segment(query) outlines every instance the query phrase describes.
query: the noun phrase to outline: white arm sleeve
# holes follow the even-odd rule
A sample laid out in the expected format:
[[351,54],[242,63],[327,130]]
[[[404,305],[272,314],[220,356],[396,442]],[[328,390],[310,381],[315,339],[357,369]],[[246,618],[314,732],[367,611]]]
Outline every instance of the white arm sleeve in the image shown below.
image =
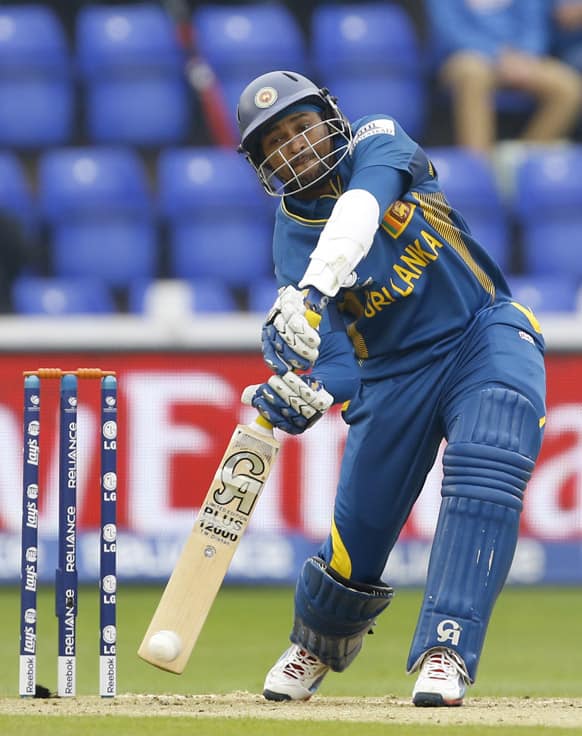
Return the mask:
[[379,224],[380,208],[376,199],[368,190],[354,189],[346,192],[339,197],[313,251],[310,256],[310,262],[303,277],[299,283],[301,289],[312,285],[326,296],[334,296],[344,284],[357,265],[368,253]]

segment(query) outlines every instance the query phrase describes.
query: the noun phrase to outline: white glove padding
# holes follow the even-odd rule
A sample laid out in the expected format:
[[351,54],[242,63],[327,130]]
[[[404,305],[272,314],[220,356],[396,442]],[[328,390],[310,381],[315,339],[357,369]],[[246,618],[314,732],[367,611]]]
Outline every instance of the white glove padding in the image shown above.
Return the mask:
[[301,377],[291,371],[283,375],[272,375],[266,383],[246,388],[243,393],[243,403],[250,403],[274,426],[290,434],[299,434],[311,426],[330,408],[334,401],[333,396],[326,391],[323,386],[307,376]]
[[321,339],[317,329],[310,325],[305,315],[306,307],[303,294],[290,284],[282,290],[268,314],[262,336],[263,342],[263,353],[266,361],[272,369],[280,373],[284,373],[290,369],[306,370],[314,364],[319,354],[319,347]]

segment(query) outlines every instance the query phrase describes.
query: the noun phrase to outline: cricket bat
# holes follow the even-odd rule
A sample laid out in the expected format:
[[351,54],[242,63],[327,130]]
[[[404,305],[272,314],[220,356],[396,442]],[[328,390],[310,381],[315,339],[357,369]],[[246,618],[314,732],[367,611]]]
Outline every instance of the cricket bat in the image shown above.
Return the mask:
[[198,51],[188,0],[164,0],[163,5],[175,28],[177,41],[187,57],[185,68],[186,79],[199,100],[207,131],[212,140],[216,145],[234,149],[239,142],[235,132],[234,116],[229,113],[220,82],[209,63],[201,57]]
[[[237,425],[203,502],[192,530],[172,573],[138,651],[138,655],[147,662],[161,669],[178,674],[183,672],[226,574],[233,556],[248,525],[281,444],[274,438],[272,425],[262,416],[257,416],[250,425]],[[307,296],[306,320],[316,329],[321,321],[321,310],[328,301],[318,291],[310,290]],[[243,392],[242,403],[250,405],[256,386],[248,386]]]
[[259,415],[251,425],[237,425],[203,502],[192,530],[163,593],[157,608],[138,651],[138,655],[147,662],[161,669],[178,674],[183,672],[225,576],[233,556],[254,510],[280,446],[268,421]]

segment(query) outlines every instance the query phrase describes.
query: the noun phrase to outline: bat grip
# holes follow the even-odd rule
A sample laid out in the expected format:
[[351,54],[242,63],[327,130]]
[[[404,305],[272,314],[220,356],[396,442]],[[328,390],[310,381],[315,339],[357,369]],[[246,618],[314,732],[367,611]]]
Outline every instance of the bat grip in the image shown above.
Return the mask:
[[[317,330],[321,321],[322,316],[319,310],[323,309],[327,303],[327,298],[322,295],[316,290],[312,288],[309,292],[309,307],[305,313],[306,319],[310,326]],[[254,422],[260,429],[267,431],[271,433],[273,429],[273,425],[266,418],[259,414],[255,417]],[[241,399],[242,403],[250,405],[255,386],[248,386],[243,392]],[[312,303],[315,307],[315,309],[311,307]]]
[[320,314],[311,309],[307,309],[305,313],[305,317],[309,325],[315,329],[318,328],[322,318]]
[[256,427],[263,430],[267,430],[271,434],[274,426],[266,418],[259,414],[254,420],[254,423],[258,426]]
[[[322,313],[328,303],[329,298],[314,287],[310,287],[304,291],[304,300],[307,310],[305,315],[309,323],[312,327],[317,328],[321,319]],[[318,321],[312,321],[313,317],[310,315],[315,315]]]
[[[272,434],[273,426],[266,418],[259,414],[253,419],[253,424],[255,428],[265,432],[265,433]],[[251,405],[252,398],[258,385],[253,385],[245,387],[241,397],[241,402],[246,405]]]

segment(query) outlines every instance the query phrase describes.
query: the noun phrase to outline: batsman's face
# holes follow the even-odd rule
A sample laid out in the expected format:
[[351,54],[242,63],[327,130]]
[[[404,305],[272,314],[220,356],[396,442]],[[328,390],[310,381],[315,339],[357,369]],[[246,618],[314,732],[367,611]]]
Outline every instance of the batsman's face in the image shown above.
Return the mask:
[[303,111],[293,113],[279,120],[263,135],[262,146],[265,159],[262,166],[272,172],[270,176],[274,176],[286,184],[291,184],[291,189],[299,188],[304,189],[325,176],[333,166],[334,153],[331,132],[328,125],[316,111]]

